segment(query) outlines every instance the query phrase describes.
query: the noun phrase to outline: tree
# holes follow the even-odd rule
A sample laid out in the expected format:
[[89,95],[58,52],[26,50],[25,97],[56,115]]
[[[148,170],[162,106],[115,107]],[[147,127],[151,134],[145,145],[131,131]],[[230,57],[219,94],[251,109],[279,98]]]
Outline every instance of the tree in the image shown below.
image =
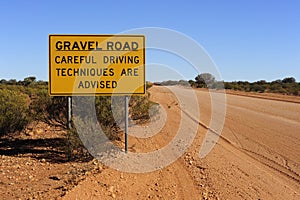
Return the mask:
[[7,80],[3,79],[1,79],[0,82],[0,84],[7,84],[9,82]]
[[194,80],[189,80],[188,82],[191,87],[196,87],[196,84]]
[[289,77],[285,78],[281,81],[284,83],[295,83],[296,81],[296,79],[292,77]]
[[179,79],[178,84],[184,86],[188,86],[189,84],[189,82],[185,80],[180,80]]
[[9,85],[16,85],[17,84],[17,80],[15,79],[11,79],[6,83]]
[[263,85],[268,83],[264,80],[260,80],[260,81],[255,82],[260,85]]
[[266,89],[266,86],[261,84],[255,83],[254,83],[251,88],[252,91],[263,93]]
[[22,85],[27,86],[36,81],[36,77],[32,76],[30,77],[24,78],[23,82],[22,80],[21,83]]
[[195,77],[196,83],[198,87],[201,87],[210,88],[214,85],[215,81],[215,77],[212,74],[208,73],[202,73]]
[[282,82],[282,80],[278,79],[276,80],[271,82],[271,84],[281,84]]

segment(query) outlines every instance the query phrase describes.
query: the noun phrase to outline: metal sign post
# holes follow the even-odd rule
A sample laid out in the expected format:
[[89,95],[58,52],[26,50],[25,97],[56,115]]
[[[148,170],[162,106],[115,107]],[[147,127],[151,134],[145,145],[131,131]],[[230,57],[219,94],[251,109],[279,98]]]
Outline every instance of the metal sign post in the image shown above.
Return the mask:
[[128,113],[129,115],[128,110],[128,96],[125,96],[125,152],[128,153]]
[[71,126],[72,110],[72,97],[69,96],[67,97],[68,101],[68,112],[67,125],[68,131],[67,135],[68,143],[68,159],[70,162],[72,154],[71,151],[71,146],[70,137],[72,125]]
[[67,118],[68,122],[68,128],[70,131],[71,127],[71,119],[72,115],[71,117],[72,109],[71,105],[72,103],[72,97],[68,96],[68,120]]

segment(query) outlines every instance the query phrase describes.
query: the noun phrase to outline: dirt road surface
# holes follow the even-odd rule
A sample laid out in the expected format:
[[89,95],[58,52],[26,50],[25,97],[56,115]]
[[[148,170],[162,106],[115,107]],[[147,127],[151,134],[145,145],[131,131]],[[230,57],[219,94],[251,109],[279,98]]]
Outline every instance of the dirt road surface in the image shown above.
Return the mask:
[[[211,105],[220,105],[225,102],[216,99],[211,103],[210,93],[206,91],[195,90],[179,87],[154,87],[150,89],[152,100],[159,103],[165,116],[158,119],[164,124],[159,133],[149,138],[143,138],[129,137],[129,151],[134,152],[149,152],[162,148],[172,140],[182,124],[180,120],[185,117],[190,118],[189,126],[197,126],[196,134],[191,145],[187,144],[188,148],[183,155],[170,165],[156,171],[144,173],[128,173],[113,169],[107,166],[102,168],[101,173],[90,175],[76,187],[67,193],[62,199],[203,199],[300,199],[300,104],[297,103],[227,94],[225,122],[222,133],[212,151],[205,157],[200,159],[199,155],[200,149],[211,123],[213,112],[218,114],[218,110],[212,110]],[[188,93],[194,91],[198,101],[197,106]],[[217,115],[221,119],[212,119],[222,123],[222,116]],[[151,125],[145,125],[143,130],[147,131]],[[132,126],[131,131],[142,131]],[[200,118],[195,112],[199,108]]]

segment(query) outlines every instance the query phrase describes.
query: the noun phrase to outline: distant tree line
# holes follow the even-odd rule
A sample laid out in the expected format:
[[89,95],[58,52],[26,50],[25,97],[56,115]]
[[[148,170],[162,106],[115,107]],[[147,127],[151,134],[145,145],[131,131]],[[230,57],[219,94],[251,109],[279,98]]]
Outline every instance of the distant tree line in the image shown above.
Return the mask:
[[169,86],[180,85],[184,86],[188,86],[190,85],[188,81],[184,80],[178,80],[180,81],[172,80],[167,80],[169,81],[155,82],[154,81],[154,85]]
[[300,95],[300,83],[295,81],[297,80],[296,79],[292,77],[288,77],[283,79],[279,79],[274,81],[268,82],[264,80],[254,81],[256,82],[240,81],[231,81],[233,82],[217,81],[215,80],[214,76],[208,73],[204,73],[195,77],[195,81],[191,80],[189,82],[193,87],[202,88],[220,89],[221,88],[232,90],[242,91],[249,92],[257,92],[262,93],[266,92],[273,93],[278,93],[297,96]]
[[254,81],[256,82],[240,81],[235,81],[229,82],[216,80],[212,74],[208,73],[203,73],[196,76],[194,80],[185,81],[185,80],[176,81],[172,80],[153,83],[156,85],[179,85],[190,86],[196,88],[222,89],[250,92],[257,92],[262,93],[266,92],[273,93],[278,93],[282,94],[300,96],[300,83],[295,81],[297,80],[293,77],[288,77],[283,79],[279,79],[274,81],[268,82],[264,80]]
[[16,79],[12,79],[8,80],[2,79],[0,80],[0,84],[5,85],[14,85],[27,86],[32,85],[30,86],[36,85],[40,85],[47,86],[48,84],[48,82],[40,80],[38,81],[37,82],[36,77],[32,76],[24,78],[24,80],[21,80],[17,81]]

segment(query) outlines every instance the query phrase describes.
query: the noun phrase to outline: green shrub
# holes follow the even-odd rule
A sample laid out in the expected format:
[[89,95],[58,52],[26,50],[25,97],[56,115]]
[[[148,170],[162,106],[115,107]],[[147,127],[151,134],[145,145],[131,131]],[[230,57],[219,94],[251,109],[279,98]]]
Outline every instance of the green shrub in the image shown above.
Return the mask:
[[266,90],[266,86],[265,85],[261,85],[256,83],[254,83],[251,88],[251,91],[253,91],[257,92],[262,93]]
[[[116,130],[119,129],[118,125],[123,124],[125,119],[124,115],[125,113],[125,97],[112,97],[98,96],[94,98],[90,97],[73,97],[74,104],[73,111],[74,117],[77,117],[77,122],[82,122],[84,128],[87,124],[83,124],[87,122],[89,126],[95,125],[94,116],[91,116],[91,113],[96,112],[96,117],[102,129],[105,133],[108,138],[112,140],[118,140],[118,135]],[[152,109],[149,114],[149,109],[154,103],[150,101],[147,95],[143,96],[131,96],[129,103],[129,114],[133,120],[137,120],[140,122],[150,119],[150,115],[156,112],[155,109]]]
[[[86,131],[86,126],[90,127],[95,126],[97,122],[94,120],[97,120],[107,136],[109,138],[113,140],[118,138],[116,132],[109,130],[114,130],[116,127],[116,120],[121,117],[115,116],[113,115],[111,107],[111,97],[100,96],[94,97],[84,97],[76,96],[78,97],[73,97],[73,115],[77,120],[75,121],[82,123],[82,130]],[[122,110],[115,112],[120,115],[122,115]],[[117,103],[120,107],[122,109],[124,104]],[[92,129],[90,134],[95,134],[93,130]],[[95,112],[96,116],[90,115]],[[98,119],[94,119],[95,116]],[[77,127],[75,128],[79,128],[81,127]]]
[[25,94],[21,93],[18,91],[11,90],[5,89],[0,89],[0,135],[18,130],[19,130],[23,129],[25,125],[27,125],[30,120],[30,118],[28,114],[29,112],[29,104],[30,100],[28,96]]
[[53,124],[62,126],[66,129],[67,113],[67,97],[50,97],[48,94],[48,90],[44,87],[39,88],[41,89],[35,88],[27,88],[27,91],[31,93],[30,94],[32,101],[30,105],[30,111],[32,116],[35,120],[42,121],[49,124]]
[[153,83],[148,81],[146,83],[146,90],[150,89],[153,85]]
[[129,105],[130,107],[130,113],[131,117],[133,120],[137,120],[144,121],[150,119],[149,110],[150,108],[154,103],[150,101],[149,100],[148,96],[132,96],[130,99]]

